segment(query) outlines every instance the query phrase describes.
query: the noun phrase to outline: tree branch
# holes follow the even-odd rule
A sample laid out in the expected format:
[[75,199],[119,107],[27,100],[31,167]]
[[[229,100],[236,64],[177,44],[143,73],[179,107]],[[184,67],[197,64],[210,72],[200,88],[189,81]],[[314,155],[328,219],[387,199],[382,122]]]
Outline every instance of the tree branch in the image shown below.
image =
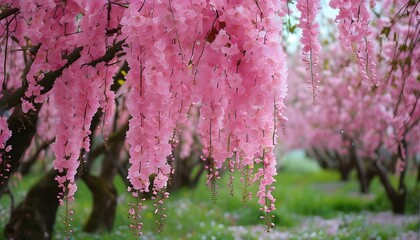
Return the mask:
[[7,8],[1,12],[0,15],[0,21],[10,16],[19,12],[21,10],[17,8]]
[[[42,104],[35,104],[36,111],[30,111],[27,113],[23,113],[21,105],[21,98],[24,96],[25,88],[21,87],[20,89],[10,94],[4,95],[0,100],[0,115],[3,115],[7,109],[17,106],[8,120],[9,127],[13,133],[11,138],[7,141],[7,145],[12,145],[13,147],[10,153],[7,161],[11,166],[10,171],[3,171],[3,168],[0,169],[0,173],[4,175],[0,182],[0,197],[1,197],[8,182],[10,176],[16,171],[20,164],[20,160],[30,143],[36,131],[36,125],[38,118],[38,114]],[[61,68],[51,73],[47,73],[43,79],[38,83],[44,86],[44,91],[52,89],[54,82],[61,74],[63,70],[78,59],[80,58],[81,47],[74,50],[68,57],[68,62]],[[108,49],[105,55],[99,59],[103,61],[109,61],[114,58],[114,57],[118,51],[122,50],[122,45],[125,41],[123,40],[118,42]],[[93,66],[100,62],[94,60],[87,64]]]
[[[52,88],[56,79],[61,76],[64,69],[67,68],[81,57],[80,53],[84,47],[78,47],[71,53],[65,57],[67,63],[63,66],[57,70],[46,73],[43,79],[38,82],[39,85],[43,87],[41,94],[44,94],[50,91]],[[27,84],[25,84],[14,92],[5,93],[0,99],[0,116],[4,115],[6,111],[13,107],[14,107],[21,103],[21,99],[28,88]],[[118,52],[122,50],[122,46],[125,40],[121,40],[115,44],[106,51],[105,55],[88,63],[83,65],[87,65],[95,67],[98,63],[103,62],[107,62],[113,59]]]

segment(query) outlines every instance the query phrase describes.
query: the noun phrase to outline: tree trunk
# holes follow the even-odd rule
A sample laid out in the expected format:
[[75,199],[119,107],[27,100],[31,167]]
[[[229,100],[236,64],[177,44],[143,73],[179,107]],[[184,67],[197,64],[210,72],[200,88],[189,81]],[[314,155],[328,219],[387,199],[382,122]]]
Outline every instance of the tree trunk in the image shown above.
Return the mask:
[[377,173],[373,165],[371,163],[370,166],[367,168],[366,177],[367,184],[369,187],[372,181],[376,175]]
[[[57,197],[61,191],[55,179],[57,172],[51,169],[38,183],[32,186],[25,198],[12,213],[12,215],[4,231],[5,236],[9,239],[19,240],[34,239],[51,239],[55,218],[59,204]],[[113,143],[120,135],[124,136],[125,132],[128,127],[127,124],[109,138],[109,143]],[[91,152],[98,152],[96,149],[106,149],[105,144],[104,143]],[[100,116],[94,118],[93,123],[99,123],[99,121],[94,120]],[[97,125],[93,124],[91,126],[93,130]]]
[[39,181],[31,188],[23,201],[12,211],[10,219],[4,230],[4,234],[7,239],[21,240],[32,239],[52,239],[52,233],[56,215],[59,204],[57,197],[60,190],[55,180],[56,172],[51,170]]
[[310,154],[315,158],[322,169],[329,169],[333,168],[332,163],[328,161],[326,157],[320,152],[323,152],[315,147],[314,148],[313,146],[312,151]]
[[[59,203],[57,199],[60,190],[55,180],[56,172],[51,170],[36,184],[30,189],[25,198],[12,213],[8,223],[3,231],[7,239],[21,240],[34,239],[51,239],[55,218]],[[3,115],[6,110],[15,107],[12,114],[8,119],[9,128],[13,134],[6,144],[12,146],[12,150],[6,155],[4,160],[0,165],[0,199],[6,189],[11,175],[16,172],[21,162],[22,157],[29,146],[36,131],[36,127],[38,119],[38,114],[41,108],[42,104],[35,104],[35,111],[31,111],[27,113],[23,113],[20,103],[20,96],[24,94],[25,85],[22,88],[9,95],[4,95],[0,100],[0,114]],[[61,72],[80,56],[81,48],[77,48],[73,53],[69,55],[71,59],[61,68],[56,71],[47,73],[40,83],[44,88],[42,94],[48,92],[52,87],[55,79],[61,75]],[[120,41],[110,48],[104,56],[89,63],[89,65],[95,65],[100,62],[107,62],[111,60],[117,52],[121,50],[121,46],[124,41]],[[124,77],[120,71],[114,78],[114,83],[119,79]],[[117,91],[120,85],[112,84],[112,90]],[[125,61],[121,68],[128,71],[128,65]],[[9,169],[4,167],[5,163],[12,165]],[[113,137],[111,135],[110,142]]]
[[[35,111],[29,111],[27,114],[22,111],[21,105],[17,106],[8,120],[9,129],[12,131],[12,135],[5,145],[12,145],[12,148],[10,152],[5,154],[5,159],[0,165],[0,199],[7,186],[9,180],[13,173],[16,172],[20,164],[22,157],[29,146],[36,131],[36,127],[38,119],[38,115],[41,105],[37,103]],[[6,164],[10,164],[10,168],[5,167]]]
[[[83,175],[82,177],[92,193],[93,199],[93,208],[88,220],[84,226],[83,231],[91,233],[98,232],[111,231],[112,229],[115,218],[117,205],[117,192],[113,182],[115,176],[118,172],[119,158],[120,152],[123,150],[125,133],[129,127],[123,127],[118,133],[116,138],[112,141],[109,151],[105,153],[105,157],[102,164],[101,173],[99,177],[93,176],[89,174],[89,168],[87,174]],[[89,159],[92,163],[95,159]]]
[[393,197],[393,199],[391,199],[392,209],[393,213],[396,214],[404,214],[405,212],[405,205],[406,195],[405,193],[403,194],[398,194]]
[[417,173],[417,184],[419,184],[420,182],[420,164],[419,162]]
[[358,179],[360,190],[360,191],[362,194],[366,194],[369,193],[369,187],[368,182],[366,176],[366,172],[365,174],[364,168],[359,165],[357,168],[357,173]]
[[339,172],[340,174],[340,181],[345,182],[347,182],[349,179],[350,174],[351,170],[347,169],[340,168]]
[[388,198],[391,203],[393,213],[396,214],[404,214],[405,210],[405,204],[406,192],[405,188],[397,192],[392,185],[389,179],[387,174],[387,170],[383,167],[379,161],[376,161],[375,166],[375,168],[382,184],[385,189]]
[[93,206],[92,211],[83,229],[83,231],[91,233],[98,232],[102,232],[105,230],[109,232],[112,230],[113,225],[116,213],[117,201],[117,192],[115,187],[112,182],[104,181],[103,178],[90,175],[84,175],[83,179],[89,188],[92,193],[93,197]]
[[334,156],[336,160],[337,162],[338,160],[338,170],[340,173],[340,180],[343,181],[348,181],[349,179],[350,174],[355,165],[349,158],[349,156],[340,156],[340,154],[336,151],[334,151]]
[[350,161],[354,163],[356,167],[358,180],[360,189],[360,192],[364,194],[369,192],[369,184],[368,184],[366,172],[364,164],[357,154],[356,150],[354,146],[350,146],[349,153],[349,155]]

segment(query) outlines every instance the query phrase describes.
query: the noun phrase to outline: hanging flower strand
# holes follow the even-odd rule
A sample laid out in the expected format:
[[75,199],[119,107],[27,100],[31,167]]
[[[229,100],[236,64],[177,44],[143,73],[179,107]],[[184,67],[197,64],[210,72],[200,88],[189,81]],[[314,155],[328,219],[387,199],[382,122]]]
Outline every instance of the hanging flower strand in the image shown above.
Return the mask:
[[[365,0],[353,0],[349,1],[345,0],[334,0],[330,1],[330,7],[340,10],[335,20],[338,24],[339,38],[343,46],[347,46],[356,56],[359,64],[359,68],[362,79],[369,81],[372,85],[377,85],[376,78],[376,64],[373,60],[375,57],[375,53],[373,41],[371,38],[372,30],[369,24],[371,20],[371,15],[367,6],[368,2]],[[371,7],[375,6],[375,0],[370,0]]]
[[298,26],[302,29],[302,33],[301,42],[303,46],[302,51],[304,56],[303,60],[308,66],[307,71],[308,80],[311,85],[312,92],[313,98],[313,105],[316,105],[316,95],[320,77],[319,78],[319,73],[318,64],[319,58],[318,56],[321,49],[321,46],[318,39],[319,31],[319,24],[314,21],[318,13],[320,4],[319,0],[297,0],[297,8],[301,13]]

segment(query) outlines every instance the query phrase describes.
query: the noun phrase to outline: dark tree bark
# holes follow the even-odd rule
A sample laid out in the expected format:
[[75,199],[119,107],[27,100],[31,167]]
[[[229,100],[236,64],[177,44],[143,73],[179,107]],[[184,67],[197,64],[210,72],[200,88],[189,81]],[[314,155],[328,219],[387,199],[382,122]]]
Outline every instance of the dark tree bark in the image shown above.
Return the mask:
[[317,161],[321,168],[326,169],[336,169],[340,174],[340,180],[343,181],[348,181],[351,172],[355,166],[355,164],[350,160],[348,156],[342,156],[335,151],[330,151],[326,149],[322,150],[313,147],[310,152],[310,153]]
[[404,214],[406,205],[407,188],[405,184],[405,176],[407,172],[408,160],[408,154],[407,143],[404,137],[398,145],[398,153],[397,158],[404,162],[404,166],[402,170],[399,174],[399,182],[397,187],[394,187],[391,183],[389,179],[388,173],[388,169],[382,165],[381,159],[378,159],[375,163],[374,168],[376,171],[384,188],[388,198],[391,203],[393,213],[398,214]]
[[19,13],[20,9],[16,8],[10,8],[3,10],[0,14],[0,20],[2,20],[14,14],[15,14]]
[[375,168],[382,184],[384,188],[388,198],[391,203],[392,210],[394,214],[404,214],[405,210],[405,206],[406,192],[405,188],[403,188],[398,191],[395,190],[390,181],[388,175],[386,168],[381,165],[380,161],[376,161],[375,164]]
[[368,168],[367,167],[366,176],[367,185],[370,186],[370,185],[374,178],[377,174],[377,171],[375,169],[374,164],[370,164]]
[[351,172],[355,166],[355,164],[351,161],[350,160],[348,155],[346,156],[342,156],[336,151],[334,151],[334,157],[338,162],[338,166],[337,168],[340,174],[340,180],[343,181],[348,181]]
[[340,177],[340,181],[345,182],[349,181],[349,180],[351,169],[345,168],[344,169],[342,168],[339,169]]
[[[9,239],[24,239],[51,239],[55,218],[59,203],[57,197],[62,189],[58,189],[58,185],[54,178],[58,173],[51,169],[39,182],[32,186],[24,200],[12,211],[12,215],[4,231],[5,236]],[[127,124],[117,132],[119,137],[124,136],[127,129]],[[111,143],[116,140],[116,136],[112,135],[109,140]],[[106,151],[105,144],[96,147]],[[90,181],[96,184],[94,179]],[[91,152],[99,152],[95,150]],[[34,235],[34,238],[29,237]]]
[[327,157],[323,154],[321,153],[322,151],[315,147],[313,147],[309,153],[313,158],[315,158],[322,169],[334,169],[333,163],[329,161]]
[[420,162],[417,169],[417,184],[419,184],[420,182]]
[[[92,211],[83,229],[86,232],[102,232],[106,231],[110,232],[112,229],[116,213],[117,201],[117,192],[113,182],[115,176],[118,172],[118,165],[120,164],[118,160],[121,152],[124,146],[124,140],[125,134],[128,129],[128,124],[127,124],[114,134],[113,139],[109,139],[111,144],[109,151],[105,151],[105,157],[102,164],[102,167],[100,176],[94,176],[88,173],[82,175],[82,179],[84,180],[91,192],[93,197],[93,206]],[[91,155],[88,162],[93,162],[96,158],[96,156]]]
[[95,176],[88,174],[90,175],[84,175],[83,179],[89,188],[92,194],[93,198],[93,206],[92,211],[83,229],[83,231],[90,233],[108,231],[109,233],[112,229],[116,213],[117,201],[117,192],[115,187],[112,182],[104,180],[103,176],[99,177]]
[[59,204],[57,197],[60,190],[55,180],[56,171],[51,170],[39,181],[31,188],[23,201],[13,210],[9,221],[4,230],[4,234],[7,239],[21,240],[34,239],[52,239],[52,235],[56,214]]
[[369,186],[367,178],[366,169],[364,164],[362,160],[357,154],[356,150],[354,146],[350,146],[349,153],[349,155],[350,161],[354,163],[357,171],[357,175],[360,188],[360,192],[364,194],[369,192]]
[[[21,161],[21,159],[31,142],[34,135],[36,131],[36,127],[38,119],[38,115],[41,105],[38,104],[35,111],[31,111],[25,114],[22,110],[21,105],[17,106],[8,120],[9,129],[12,131],[12,135],[7,142],[6,145],[11,145],[12,149],[9,153],[5,153],[5,157],[4,161],[0,165],[0,199],[3,194],[7,186],[9,180],[12,174],[17,171]],[[10,168],[5,167],[6,164],[10,164]]]

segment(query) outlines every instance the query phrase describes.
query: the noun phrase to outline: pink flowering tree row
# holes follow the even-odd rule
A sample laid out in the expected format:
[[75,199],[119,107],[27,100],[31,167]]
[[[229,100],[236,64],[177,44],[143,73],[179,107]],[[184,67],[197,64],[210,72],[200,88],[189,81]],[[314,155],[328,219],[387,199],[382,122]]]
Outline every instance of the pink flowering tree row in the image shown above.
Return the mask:
[[[403,213],[405,200],[408,190],[405,184],[405,177],[409,164],[417,164],[409,161],[416,158],[420,151],[420,109],[419,105],[420,91],[419,75],[420,61],[419,41],[420,37],[419,12],[419,3],[411,1],[406,2],[384,1],[370,14],[365,14],[364,5],[358,8],[358,15],[354,16],[349,11],[337,6],[337,1],[330,1],[331,7],[340,9],[337,16],[339,35],[337,41],[325,45],[320,55],[321,80],[316,106],[311,106],[312,100],[308,93],[290,88],[288,100],[289,108],[287,113],[289,120],[286,138],[292,141],[286,142],[287,148],[302,147],[317,158],[324,159],[332,159],[336,165],[341,165],[347,168],[355,167],[359,177],[362,192],[368,191],[369,182],[374,175],[378,176],[392,204],[393,212]],[[295,84],[303,88],[305,83],[301,81],[306,71],[300,68],[295,68],[290,71],[290,85]],[[394,187],[390,182],[389,175],[398,173],[398,186]],[[367,30],[363,24],[376,25],[375,29]],[[356,19],[360,20],[361,25],[352,26]],[[348,1],[348,7],[353,8],[353,1]],[[361,31],[367,33],[359,36]],[[346,27],[341,24],[351,24]]]

